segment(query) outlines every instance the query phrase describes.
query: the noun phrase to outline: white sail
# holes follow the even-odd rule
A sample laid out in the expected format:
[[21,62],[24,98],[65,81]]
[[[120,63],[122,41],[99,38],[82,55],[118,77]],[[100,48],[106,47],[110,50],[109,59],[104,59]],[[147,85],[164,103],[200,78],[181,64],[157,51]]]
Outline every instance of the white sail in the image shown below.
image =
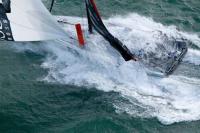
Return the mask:
[[6,13],[7,17],[10,22],[10,27],[12,32],[13,40],[16,41],[34,41],[49,40],[63,38],[67,37],[67,35],[64,31],[59,25],[42,3],[41,0],[11,0],[11,13]]

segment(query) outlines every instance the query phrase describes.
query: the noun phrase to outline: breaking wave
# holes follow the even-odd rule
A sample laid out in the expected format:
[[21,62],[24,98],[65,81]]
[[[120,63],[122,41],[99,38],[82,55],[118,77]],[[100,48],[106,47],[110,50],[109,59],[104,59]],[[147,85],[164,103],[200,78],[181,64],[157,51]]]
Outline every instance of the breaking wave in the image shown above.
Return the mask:
[[[85,35],[87,43],[86,47],[82,48],[77,46],[76,33],[74,27],[70,25],[63,25],[63,27],[72,38],[68,37],[64,40],[50,41],[41,43],[35,47],[34,44],[29,44],[28,49],[18,45],[16,49],[23,50],[30,49],[35,52],[43,50],[48,52],[47,57],[41,66],[49,70],[48,76],[43,80],[50,82],[58,82],[64,84],[69,84],[78,86],[93,87],[105,91],[115,91],[119,93],[130,102],[120,102],[118,101],[112,103],[116,109],[116,112],[125,112],[135,117],[155,117],[165,124],[171,124],[175,122],[199,120],[200,118],[200,104],[199,100],[200,96],[200,79],[187,77],[187,75],[175,75],[164,78],[148,75],[144,66],[138,62],[125,62],[117,52],[98,34],[90,35],[85,31]],[[159,39],[160,31],[170,37],[187,39],[193,43],[196,47],[200,47],[200,38],[196,35],[180,31],[174,26],[165,26],[159,23],[154,22],[151,18],[147,18],[136,14],[131,14],[125,17],[123,16],[115,16],[104,21],[109,30],[133,51],[140,49],[144,49],[148,51],[155,51],[156,43],[162,43],[162,39]],[[200,51],[191,47],[184,61],[196,65],[200,65]],[[74,17],[58,17],[63,19],[65,19],[71,23],[82,22],[85,30],[87,27],[85,19]]]

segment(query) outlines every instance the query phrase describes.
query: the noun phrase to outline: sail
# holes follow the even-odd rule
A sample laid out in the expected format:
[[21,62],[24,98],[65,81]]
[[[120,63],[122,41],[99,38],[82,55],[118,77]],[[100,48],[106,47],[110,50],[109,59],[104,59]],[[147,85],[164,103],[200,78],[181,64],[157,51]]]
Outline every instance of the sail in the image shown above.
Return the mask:
[[14,41],[35,41],[50,40],[55,39],[64,38],[67,36],[63,29],[62,29],[56,21],[45,7],[41,1],[42,0],[4,0],[0,1],[0,36],[1,40]]
[[133,54],[130,51],[124,44],[123,46],[123,43],[112,35],[107,29],[104,24],[96,7],[96,5],[95,5],[93,0],[85,0],[86,4],[87,13],[88,19],[89,29],[90,33],[92,31],[92,27],[94,27],[95,30],[100,34],[109,42],[112,47],[113,47],[121,54],[125,61],[129,61],[130,60],[135,59]]

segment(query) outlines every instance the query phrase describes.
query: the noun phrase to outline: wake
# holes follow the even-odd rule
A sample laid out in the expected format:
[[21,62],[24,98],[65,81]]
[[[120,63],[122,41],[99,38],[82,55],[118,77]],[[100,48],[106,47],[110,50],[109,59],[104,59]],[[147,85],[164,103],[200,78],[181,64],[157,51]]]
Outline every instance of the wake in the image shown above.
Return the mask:
[[[23,45],[13,45],[18,51],[31,50],[35,52],[47,51],[48,53],[42,67],[49,70],[48,74],[43,80],[50,82],[57,82],[63,84],[67,84],[90,88],[94,87],[105,92],[112,91],[118,92],[125,98],[129,100],[129,103],[119,102],[114,102],[113,104],[116,109],[116,112],[125,112],[135,117],[155,117],[165,124],[171,124],[175,122],[199,120],[200,118],[200,104],[199,100],[200,96],[200,79],[188,77],[187,75],[182,74],[178,74],[165,78],[161,78],[158,76],[154,76],[147,74],[148,68],[138,62],[125,62],[119,54],[98,34],[90,35],[85,30],[85,35],[87,42],[85,48],[78,48],[76,37],[76,32],[73,26],[69,25],[62,25],[69,35],[65,40],[49,41],[37,44],[37,48],[34,44],[29,43],[25,49]],[[190,41],[198,47],[200,47],[200,39],[197,35],[184,32],[177,30],[175,26],[165,26],[155,22],[151,19],[135,14],[131,14],[127,16],[116,16],[104,21],[109,30],[127,46],[132,51],[137,51],[141,49],[147,51],[156,53],[156,43],[163,43],[163,39],[159,39],[160,31],[169,37],[178,38],[184,38]],[[200,65],[200,51],[191,47],[183,62],[190,63],[197,66]],[[72,23],[82,22],[84,26],[83,28],[87,30],[86,19],[83,19],[75,17],[60,17],[66,19]]]

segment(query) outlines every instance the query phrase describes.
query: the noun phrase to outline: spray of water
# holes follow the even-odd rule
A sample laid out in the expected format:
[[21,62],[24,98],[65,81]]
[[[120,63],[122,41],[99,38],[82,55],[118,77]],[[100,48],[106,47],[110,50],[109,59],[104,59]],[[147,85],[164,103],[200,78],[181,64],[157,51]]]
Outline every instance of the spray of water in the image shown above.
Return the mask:
[[[63,27],[72,38],[68,37],[64,40],[51,41],[42,43],[36,48],[34,44],[29,44],[28,48],[24,48],[24,46],[17,45],[16,48],[20,50],[30,49],[35,52],[43,50],[48,52],[46,59],[42,65],[42,67],[46,68],[50,71],[44,80],[50,82],[58,82],[64,84],[69,84],[78,86],[93,87],[103,91],[115,91],[120,93],[124,98],[128,99],[129,103],[119,102],[114,102],[113,104],[117,112],[125,112],[133,116],[148,117],[155,117],[165,124],[170,124],[176,122],[198,120],[200,119],[200,104],[199,100],[200,96],[200,79],[191,78],[186,76],[172,76],[164,78],[160,78],[155,76],[150,76],[146,74],[146,68],[138,62],[125,62],[119,54],[100,36],[98,34],[90,35],[85,31],[85,36],[87,39],[87,43],[85,48],[79,48],[77,45],[76,35],[74,27],[70,25],[63,25]],[[152,19],[135,14],[131,14],[126,16],[116,16],[104,21],[111,32],[133,51],[140,49],[145,49],[145,51],[150,51],[155,52],[156,48],[156,43],[162,43],[162,39],[159,39],[160,31],[170,37],[187,39],[194,43],[198,47],[200,47],[200,39],[197,35],[184,32],[177,30],[175,26],[165,26],[159,23],[154,22]],[[198,65],[200,64],[199,58],[200,54],[200,51],[190,48],[189,52],[184,61]],[[59,17],[66,19],[71,23],[82,22],[81,18],[73,17]],[[87,28],[85,24],[83,29]],[[86,24],[86,20],[83,21]]]

